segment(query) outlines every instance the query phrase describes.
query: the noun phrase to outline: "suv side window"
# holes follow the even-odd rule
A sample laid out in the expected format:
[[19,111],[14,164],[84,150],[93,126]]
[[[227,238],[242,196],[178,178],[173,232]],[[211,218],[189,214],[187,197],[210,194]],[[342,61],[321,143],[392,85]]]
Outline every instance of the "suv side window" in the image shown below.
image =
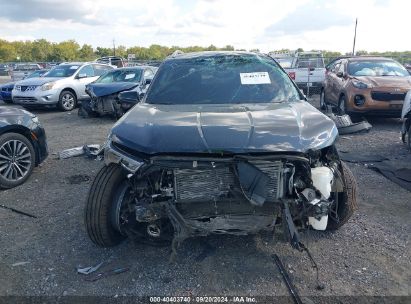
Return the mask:
[[82,68],[81,69],[78,74],[85,74],[87,78],[88,77],[94,77],[94,70],[92,66],[91,65],[87,65]]
[[100,76],[104,74],[108,71],[114,69],[110,67],[105,65],[95,64],[97,65],[93,65],[95,74],[95,76]]
[[336,74],[338,72],[341,65],[341,61],[340,61],[336,62],[336,63],[331,71],[332,73]]
[[151,69],[147,69],[144,71],[143,78],[146,79],[153,79],[154,75],[153,71]]
[[344,63],[346,62],[341,62],[341,63],[337,72],[341,72],[344,73],[345,68],[345,64]]

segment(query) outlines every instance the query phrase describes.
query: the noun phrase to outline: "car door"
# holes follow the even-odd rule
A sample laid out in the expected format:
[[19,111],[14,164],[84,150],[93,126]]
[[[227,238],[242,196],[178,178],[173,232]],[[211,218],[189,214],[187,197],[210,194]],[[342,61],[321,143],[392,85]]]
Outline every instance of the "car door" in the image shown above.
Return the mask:
[[338,104],[340,95],[344,88],[346,81],[346,73],[345,68],[346,64],[346,60],[342,60],[336,71],[335,76],[336,74],[335,83],[335,90],[334,88],[335,95],[335,99],[337,106]]
[[340,60],[335,63],[335,64],[333,68],[327,73],[325,87],[325,97],[329,103],[337,104],[338,101],[336,100],[337,98],[336,88],[337,84],[337,78],[338,78],[336,74],[340,67],[341,63],[341,61]]
[[79,99],[86,99],[89,97],[88,96],[85,91],[85,86],[98,78],[98,76],[95,76],[95,73],[92,65],[90,64],[89,64],[84,66],[80,69],[75,77],[75,81],[76,91],[78,98]]

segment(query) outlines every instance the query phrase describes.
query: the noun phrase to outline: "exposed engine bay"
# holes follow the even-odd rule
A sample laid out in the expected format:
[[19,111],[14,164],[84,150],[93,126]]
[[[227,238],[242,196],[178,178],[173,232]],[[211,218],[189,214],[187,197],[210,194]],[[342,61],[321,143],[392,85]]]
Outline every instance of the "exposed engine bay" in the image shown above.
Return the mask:
[[226,157],[162,156],[152,156],[148,162],[136,164],[130,159],[124,157],[125,152],[119,144],[107,150],[105,156],[106,163],[118,163],[128,170],[128,182],[122,198],[126,198],[120,204],[116,217],[120,219],[116,228],[122,233],[128,235],[137,234],[141,237],[147,237],[152,240],[173,240],[173,249],[185,239],[192,236],[202,236],[210,234],[225,234],[244,235],[273,230],[275,226],[282,225],[293,246],[298,248],[297,230],[311,227],[317,230],[324,230],[338,222],[338,202],[344,200],[344,180],[341,175],[340,162],[333,146],[307,155],[297,154],[281,154],[254,156],[237,155]]

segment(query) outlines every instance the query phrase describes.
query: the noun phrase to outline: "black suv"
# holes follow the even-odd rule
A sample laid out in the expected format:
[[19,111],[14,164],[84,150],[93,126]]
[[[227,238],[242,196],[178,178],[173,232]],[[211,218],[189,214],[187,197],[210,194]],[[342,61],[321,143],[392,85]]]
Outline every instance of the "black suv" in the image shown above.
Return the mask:
[[244,52],[202,52],[187,54],[178,54],[165,60],[160,67],[144,99],[120,119],[112,128],[105,150],[105,165],[97,175],[91,187],[85,209],[86,229],[92,241],[101,246],[112,246],[129,236],[152,242],[172,242],[173,249],[187,237],[211,234],[226,234],[245,235],[273,229],[277,225],[283,225],[294,247],[300,247],[296,226],[321,230],[337,229],[348,221],[356,206],[356,184],[351,172],[339,158],[334,145],[338,133],[335,124],[307,102],[282,68],[272,59],[264,55]]

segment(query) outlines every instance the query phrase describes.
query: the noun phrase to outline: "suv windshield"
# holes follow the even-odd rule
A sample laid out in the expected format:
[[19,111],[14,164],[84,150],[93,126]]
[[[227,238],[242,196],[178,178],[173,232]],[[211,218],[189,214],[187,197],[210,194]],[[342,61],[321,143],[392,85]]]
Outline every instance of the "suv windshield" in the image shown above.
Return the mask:
[[408,72],[403,66],[398,63],[394,61],[389,60],[383,61],[385,60],[361,60],[357,61],[353,61],[349,62],[348,67],[348,74],[354,76],[411,76]]
[[176,58],[165,61],[161,66],[146,98],[146,103],[157,104],[212,104],[247,103],[259,103],[280,102],[300,99],[300,95],[287,75],[272,59],[252,54],[220,54],[216,55],[207,55],[189,58]]
[[102,83],[123,82],[129,82],[136,83],[140,81],[142,73],[142,69],[129,69],[125,70],[116,70],[108,72],[107,73],[103,75],[94,82],[98,83]]
[[45,74],[44,77],[69,77],[71,76],[79,69],[80,65],[58,65]]

